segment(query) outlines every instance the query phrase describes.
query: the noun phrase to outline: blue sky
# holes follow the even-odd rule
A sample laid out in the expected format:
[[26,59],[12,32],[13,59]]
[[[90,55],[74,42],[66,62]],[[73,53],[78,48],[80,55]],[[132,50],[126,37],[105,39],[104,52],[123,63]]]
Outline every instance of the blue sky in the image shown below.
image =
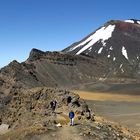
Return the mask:
[[0,0],[0,67],[7,65],[11,61],[15,59],[21,62],[27,59],[29,53],[32,48],[37,48],[44,51],[54,51],[54,50],[58,51],[63,49],[75,42],[78,41],[90,33],[94,31],[103,24],[109,20],[114,19],[123,19],[121,20],[133,18],[140,19],[139,9],[140,1],[138,0]]

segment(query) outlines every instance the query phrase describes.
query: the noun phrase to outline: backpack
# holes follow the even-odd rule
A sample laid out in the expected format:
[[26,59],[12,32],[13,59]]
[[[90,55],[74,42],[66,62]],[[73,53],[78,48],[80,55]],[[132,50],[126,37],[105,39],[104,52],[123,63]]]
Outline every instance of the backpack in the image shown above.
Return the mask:
[[74,118],[74,112],[70,112],[69,115],[70,120],[71,119]]

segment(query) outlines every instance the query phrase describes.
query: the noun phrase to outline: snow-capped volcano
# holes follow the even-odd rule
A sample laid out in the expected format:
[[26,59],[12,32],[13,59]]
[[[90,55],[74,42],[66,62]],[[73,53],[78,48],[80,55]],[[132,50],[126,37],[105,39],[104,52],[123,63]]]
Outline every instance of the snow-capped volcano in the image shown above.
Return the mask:
[[95,58],[98,60],[104,61],[106,63],[110,64],[110,69],[116,73],[126,73],[127,71],[127,75],[131,73],[130,71],[136,72],[140,73],[139,69],[140,65],[139,66],[140,60],[140,20],[130,19],[131,20],[126,20],[122,21],[118,20],[112,20],[108,22],[92,33],[85,38],[80,41],[75,43],[69,47],[64,50],[62,50],[66,53],[77,55],[84,55]]
[[[96,53],[100,54],[104,48],[107,48],[109,40],[110,40],[115,37],[116,31],[118,34],[118,31],[122,32],[122,34],[124,34],[124,36],[132,37],[132,38],[136,36],[131,36],[131,29],[133,34],[134,30],[138,33],[137,31],[140,30],[140,20],[136,20],[132,19],[131,20],[117,21],[111,21],[105,24],[105,25],[98,29],[94,32],[79,42],[65,49],[64,51],[68,53],[72,53],[78,55],[82,53],[86,53],[84,54],[89,55],[92,50],[94,49]],[[98,49],[95,49],[97,44],[101,43],[100,48],[98,46]],[[112,46],[110,46],[112,50],[113,50]],[[121,47],[124,48],[124,46]],[[125,32],[123,32],[124,31],[125,29]],[[121,30],[122,28],[122,31]]]

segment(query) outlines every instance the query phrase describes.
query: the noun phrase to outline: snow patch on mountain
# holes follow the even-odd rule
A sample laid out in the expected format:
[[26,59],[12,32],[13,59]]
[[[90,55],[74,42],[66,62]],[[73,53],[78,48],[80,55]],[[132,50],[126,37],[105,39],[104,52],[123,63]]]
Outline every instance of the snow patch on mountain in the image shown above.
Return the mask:
[[113,60],[114,62],[116,59],[116,57],[114,57]]
[[105,41],[112,37],[112,34],[115,28],[115,25],[110,25],[106,27],[103,27],[98,30],[92,35],[84,41],[78,45],[73,48],[73,50],[87,43],[88,42],[90,42],[86,45],[76,53],[78,55],[93,45],[97,42],[97,41],[102,40],[103,45],[105,45],[104,42]]
[[106,45],[105,41],[112,37],[112,34],[115,28],[115,25],[110,25],[106,27],[103,27],[98,30],[93,34],[86,39],[86,40],[75,46],[69,49],[68,52],[72,51],[82,46],[83,46],[85,47],[81,47],[83,48],[79,50],[76,54],[78,55],[93,45],[97,42],[101,40],[101,41],[103,45],[103,46],[107,46]]
[[90,53],[92,49],[92,48],[91,46],[88,50],[89,50]]
[[124,73],[124,69],[121,69],[121,72]]
[[123,22],[131,23],[140,24],[140,20],[130,19],[131,20],[126,20]]
[[138,24],[140,24],[140,21],[137,21]]
[[127,52],[124,46],[122,48],[122,53],[125,57],[128,61],[128,57]]
[[102,41],[101,41],[103,46],[105,47],[106,45],[106,41],[105,43],[103,39]]
[[120,68],[122,68],[123,64],[122,65],[121,63]]
[[134,22],[133,20],[125,20],[125,22],[131,23],[135,23]]
[[102,48],[104,47],[101,47],[98,52],[99,55],[102,51],[104,49]]
[[112,46],[108,49],[113,50],[113,47]]
[[106,56],[109,58],[110,58],[110,55]]

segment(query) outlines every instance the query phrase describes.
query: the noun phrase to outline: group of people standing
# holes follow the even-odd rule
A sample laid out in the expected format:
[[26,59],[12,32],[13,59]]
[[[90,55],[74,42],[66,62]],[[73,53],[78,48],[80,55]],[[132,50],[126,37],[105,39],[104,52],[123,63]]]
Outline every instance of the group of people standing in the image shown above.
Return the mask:
[[[75,115],[73,111],[72,110],[69,112],[70,126],[74,126],[74,117]],[[57,101],[55,100],[54,100],[50,102],[51,109],[54,114],[55,112],[55,110],[57,105]]]

